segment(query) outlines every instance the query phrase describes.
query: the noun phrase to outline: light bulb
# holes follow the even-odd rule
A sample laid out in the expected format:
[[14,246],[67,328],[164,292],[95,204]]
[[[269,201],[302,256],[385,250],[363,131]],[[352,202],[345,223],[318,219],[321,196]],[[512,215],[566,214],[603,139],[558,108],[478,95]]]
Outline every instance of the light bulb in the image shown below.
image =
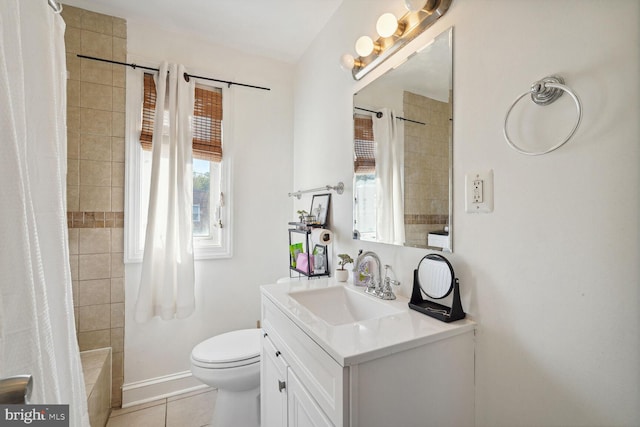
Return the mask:
[[377,33],[384,38],[392,36],[397,31],[398,27],[398,22],[395,16],[391,13],[386,13],[381,15],[377,21],[376,26]]
[[405,6],[409,11],[414,12],[421,10],[425,5],[426,1],[427,0],[404,0]]
[[349,54],[343,54],[340,59],[340,64],[343,69],[349,71],[353,69],[355,65],[355,60],[353,56]]
[[374,43],[372,39],[368,36],[363,36],[358,38],[355,45],[355,50],[361,57],[365,57],[370,55],[374,50]]

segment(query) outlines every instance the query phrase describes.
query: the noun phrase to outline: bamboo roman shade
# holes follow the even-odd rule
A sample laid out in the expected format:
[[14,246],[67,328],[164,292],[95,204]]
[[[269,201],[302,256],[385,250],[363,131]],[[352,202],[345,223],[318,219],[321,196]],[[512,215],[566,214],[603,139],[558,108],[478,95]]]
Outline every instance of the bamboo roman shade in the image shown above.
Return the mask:
[[[193,158],[217,162],[222,161],[222,91],[218,88],[206,87],[195,87],[195,93],[194,112],[192,125],[193,143]],[[151,151],[156,103],[156,90],[153,75],[144,73],[144,87],[142,121],[142,127],[140,141],[143,149]]]
[[355,173],[366,174],[375,172],[375,143],[373,133],[373,124],[371,116],[355,114],[354,117],[354,169]]

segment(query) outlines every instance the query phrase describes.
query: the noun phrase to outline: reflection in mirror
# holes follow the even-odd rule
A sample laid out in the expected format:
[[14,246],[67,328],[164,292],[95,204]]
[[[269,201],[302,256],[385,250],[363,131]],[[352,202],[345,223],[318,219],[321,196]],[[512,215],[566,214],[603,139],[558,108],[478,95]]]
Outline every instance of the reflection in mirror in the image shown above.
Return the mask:
[[452,115],[452,29],[448,29],[397,67],[373,81],[354,96],[354,238],[363,240],[415,247],[426,247],[451,251],[451,237]]
[[446,297],[451,291],[453,287],[453,274],[450,264],[438,258],[426,256],[420,262],[418,269],[418,281],[422,292],[429,297],[435,299],[440,299]]

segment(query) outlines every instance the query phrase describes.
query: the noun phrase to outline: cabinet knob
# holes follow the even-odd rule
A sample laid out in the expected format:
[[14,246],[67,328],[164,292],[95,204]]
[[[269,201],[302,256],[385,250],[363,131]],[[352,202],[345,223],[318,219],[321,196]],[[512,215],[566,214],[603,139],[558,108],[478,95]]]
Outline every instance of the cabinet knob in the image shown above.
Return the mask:
[[279,392],[282,392],[285,388],[286,390],[286,382],[284,381],[278,380],[278,386]]
[[281,353],[278,349],[275,353],[275,356],[278,357],[282,354]]

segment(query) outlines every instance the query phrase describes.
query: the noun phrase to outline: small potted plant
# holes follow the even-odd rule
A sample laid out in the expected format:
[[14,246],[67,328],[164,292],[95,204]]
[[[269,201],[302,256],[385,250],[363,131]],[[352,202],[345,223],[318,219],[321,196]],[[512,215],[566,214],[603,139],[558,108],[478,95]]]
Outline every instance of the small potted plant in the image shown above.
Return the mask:
[[348,254],[338,254],[338,258],[341,260],[338,263],[339,267],[336,271],[336,279],[341,282],[346,282],[349,276],[348,272],[345,268],[346,265],[355,262]]
[[298,210],[297,213],[299,216],[300,223],[303,223],[305,216],[309,213],[305,210]]

